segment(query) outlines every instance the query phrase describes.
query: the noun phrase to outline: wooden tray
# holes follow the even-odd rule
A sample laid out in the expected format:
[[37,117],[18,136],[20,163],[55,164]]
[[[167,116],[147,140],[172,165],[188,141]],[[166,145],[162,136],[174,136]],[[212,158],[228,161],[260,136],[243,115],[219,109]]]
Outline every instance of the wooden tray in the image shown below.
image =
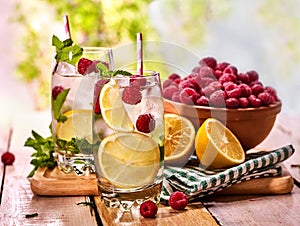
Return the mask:
[[[39,168],[31,180],[31,189],[34,194],[44,196],[66,196],[89,195],[98,195],[97,186],[97,182],[96,178],[94,174],[87,176],[78,176],[73,173],[65,174],[56,168],[52,169],[47,168]],[[280,176],[254,179],[237,184],[223,190],[217,193],[222,195],[227,194],[234,195],[243,194],[283,194],[290,193],[294,185],[294,182],[292,177],[287,170],[283,166],[283,174]]]

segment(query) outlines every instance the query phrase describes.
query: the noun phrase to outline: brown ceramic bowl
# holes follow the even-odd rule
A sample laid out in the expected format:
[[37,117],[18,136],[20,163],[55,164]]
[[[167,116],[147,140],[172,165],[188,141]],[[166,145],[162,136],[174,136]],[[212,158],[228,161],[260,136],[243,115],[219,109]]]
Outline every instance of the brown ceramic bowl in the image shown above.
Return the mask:
[[187,105],[165,99],[164,102],[165,112],[178,114],[186,117],[191,120],[197,131],[201,124],[208,118],[215,118],[219,120],[234,133],[240,142],[244,149],[244,150],[248,150],[258,145],[267,137],[271,130],[274,124],[277,115],[281,110],[281,102],[279,101],[272,105],[264,107],[254,108],[240,108],[236,109],[222,108],[209,107],[201,106],[195,106]]

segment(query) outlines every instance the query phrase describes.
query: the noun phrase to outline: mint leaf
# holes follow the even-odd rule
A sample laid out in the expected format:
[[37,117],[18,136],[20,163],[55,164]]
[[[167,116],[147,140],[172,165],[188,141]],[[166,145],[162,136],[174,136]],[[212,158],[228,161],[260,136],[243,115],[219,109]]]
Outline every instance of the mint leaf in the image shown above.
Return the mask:
[[119,75],[130,76],[133,74],[129,72],[124,70],[116,70],[115,72],[114,70],[112,76],[115,76],[119,74]]
[[61,113],[61,109],[63,105],[70,90],[71,89],[65,89],[65,90],[58,94],[55,100],[52,100],[52,108],[54,116],[54,117],[58,122],[62,122],[66,121],[67,117],[62,115]]

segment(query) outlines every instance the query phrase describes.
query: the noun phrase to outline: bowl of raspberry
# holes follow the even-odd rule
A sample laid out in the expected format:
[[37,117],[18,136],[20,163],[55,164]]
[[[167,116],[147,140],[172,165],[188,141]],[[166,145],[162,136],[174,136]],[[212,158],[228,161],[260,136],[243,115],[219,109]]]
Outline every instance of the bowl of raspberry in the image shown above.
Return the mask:
[[239,140],[245,150],[251,149],[261,143],[269,134],[275,122],[278,113],[280,113],[282,103],[278,97],[275,89],[269,86],[265,86],[259,79],[259,74],[254,70],[243,72],[238,71],[237,67],[226,62],[219,62],[213,57],[205,57],[199,61],[199,65],[193,68],[191,73],[184,77],[174,73],[169,75],[167,79],[163,82],[163,92],[165,113],[175,113],[189,118],[197,130],[207,118],[215,118],[219,120],[234,133]]

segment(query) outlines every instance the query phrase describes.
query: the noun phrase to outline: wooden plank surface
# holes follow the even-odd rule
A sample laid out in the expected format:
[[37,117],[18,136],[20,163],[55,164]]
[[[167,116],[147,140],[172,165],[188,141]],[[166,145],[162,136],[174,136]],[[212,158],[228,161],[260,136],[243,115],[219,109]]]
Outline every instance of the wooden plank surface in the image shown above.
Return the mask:
[[[300,219],[300,215],[299,211],[300,207],[300,189],[296,186],[294,186],[291,194],[281,195],[233,195],[229,196],[225,195],[218,195],[207,197],[202,200],[204,205],[217,220],[222,225],[226,226],[227,225],[299,225]],[[300,133],[296,132],[300,129],[299,117],[296,119],[290,118],[280,114],[276,121],[273,129],[268,137],[257,147],[261,148],[272,149],[281,147],[292,143],[296,151],[295,154],[283,163],[287,169],[296,179],[300,181],[300,173],[298,168],[291,167],[291,164],[300,164]]]
[[124,212],[118,208],[107,208],[101,201],[98,195],[95,199],[95,203],[96,205],[104,226],[122,225],[135,226],[141,225],[145,226],[164,225],[181,225],[179,226],[191,225],[198,226],[196,225],[211,226],[218,225],[214,219],[201,203],[193,203],[188,205],[185,210],[177,211],[173,210],[170,206],[159,205],[158,212],[155,218],[145,218],[140,215],[139,209],[135,207],[129,212]]
[[[87,201],[87,196],[69,197],[54,197],[50,198],[40,197],[33,194],[30,188],[30,182],[27,178],[27,176],[33,167],[29,164],[32,151],[30,149],[23,146],[27,137],[31,136],[31,129],[35,129],[39,133],[44,134],[49,133],[47,124],[51,121],[48,113],[44,114],[38,113],[35,115],[22,115],[14,120],[14,129],[10,151],[16,156],[16,160],[12,166],[7,166],[5,175],[4,186],[2,201],[0,208],[0,213],[1,225],[88,225],[86,226],[97,225],[94,213],[90,208],[90,207],[77,205],[77,203]],[[26,218],[26,214],[32,214],[37,212],[38,216],[30,218]]]

